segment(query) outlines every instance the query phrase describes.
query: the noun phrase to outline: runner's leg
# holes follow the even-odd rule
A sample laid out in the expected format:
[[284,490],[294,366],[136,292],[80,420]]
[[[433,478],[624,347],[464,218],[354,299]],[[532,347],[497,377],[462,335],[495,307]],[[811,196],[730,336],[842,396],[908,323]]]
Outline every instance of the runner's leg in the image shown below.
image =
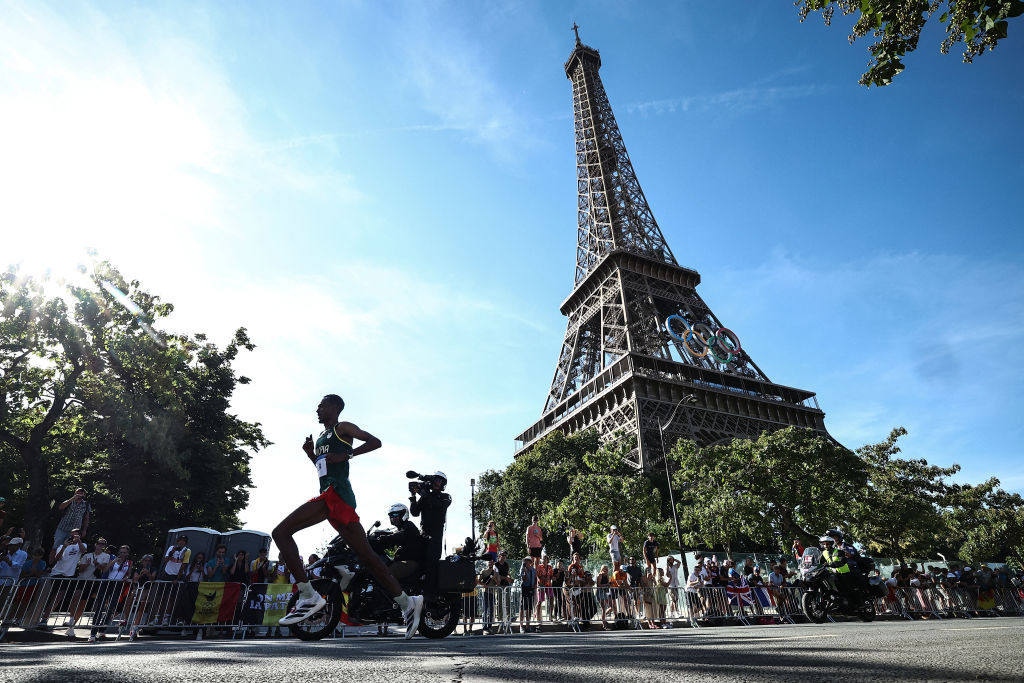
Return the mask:
[[272,533],[275,542],[289,570],[295,578],[297,583],[306,583],[308,579],[300,558],[297,546],[293,538],[294,534],[301,530],[315,525],[328,519],[328,508],[325,502],[321,500],[313,500],[302,504],[279,523]]
[[390,597],[395,598],[402,594],[402,589],[397,579],[392,575],[376,553],[370,548],[365,531],[356,521],[338,526],[338,530],[350,547],[357,555],[367,569],[371,572],[378,582],[388,593]]

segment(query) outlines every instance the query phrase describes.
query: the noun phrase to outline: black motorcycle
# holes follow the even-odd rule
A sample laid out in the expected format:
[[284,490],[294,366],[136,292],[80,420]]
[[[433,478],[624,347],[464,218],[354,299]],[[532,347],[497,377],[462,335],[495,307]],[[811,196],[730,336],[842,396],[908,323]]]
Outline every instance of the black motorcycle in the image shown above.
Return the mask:
[[[320,568],[320,578],[311,579],[311,586],[328,600],[326,606],[311,618],[289,626],[290,632],[301,640],[310,641],[332,636],[339,622],[352,626],[383,624],[404,625],[405,621],[400,609],[378,584],[368,569],[362,566],[357,555],[340,535],[331,541],[322,559],[306,568],[309,574]],[[462,615],[462,593],[475,590],[475,557],[471,548],[469,554],[453,556],[439,561],[433,585],[427,585],[426,573],[402,581],[402,587],[408,595],[424,595],[425,602],[418,631],[427,638],[444,638],[453,632]],[[298,598],[297,593],[292,595],[288,605],[289,612]],[[380,525],[379,520],[371,527],[371,531]]]
[[876,614],[874,595],[869,592],[876,589],[870,585],[867,591],[857,586],[847,592],[842,592],[838,589],[835,576],[821,561],[821,551],[815,547],[810,547],[804,551],[801,562],[800,574],[805,590],[801,599],[802,610],[807,619],[815,623],[824,623],[831,613],[838,613],[859,617],[862,621],[869,622],[873,620]]

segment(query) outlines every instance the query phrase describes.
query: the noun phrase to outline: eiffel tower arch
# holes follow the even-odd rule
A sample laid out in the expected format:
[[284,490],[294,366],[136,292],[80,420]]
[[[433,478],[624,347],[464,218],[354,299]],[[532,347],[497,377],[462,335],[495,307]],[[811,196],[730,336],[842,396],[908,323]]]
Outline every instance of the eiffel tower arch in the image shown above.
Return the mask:
[[662,462],[662,433],[666,450],[681,436],[708,445],[737,438],[755,438],[763,432],[793,425],[812,429],[826,435],[824,417],[813,392],[773,383],[746,352],[739,335],[723,324],[697,292],[701,274],[678,264],[657,223],[637,179],[599,74],[600,52],[581,43],[577,33],[576,44],[564,66],[572,85],[578,197],[577,247],[574,288],[559,308],[569,321],[541,418],[517,437],[516,456],[528,451],[545,435],[556,429],[569,434],[596,427],[604,441],[636,436],[636,446],[627,457],[634,466],[648,470]]

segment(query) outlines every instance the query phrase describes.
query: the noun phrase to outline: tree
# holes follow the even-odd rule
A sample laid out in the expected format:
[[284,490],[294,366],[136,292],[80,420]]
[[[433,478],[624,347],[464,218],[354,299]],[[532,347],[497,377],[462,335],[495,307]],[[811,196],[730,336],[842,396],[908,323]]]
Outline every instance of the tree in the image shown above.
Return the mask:
[[[674,538],[674,531],[670,534],[669,512],[664,504],[660,493],[652,480],[628,464],[623,456],[631,450],[634,444],[627,440],[607,444],[584,456],[584,468],[572,476],[567,494],[553,507],[547,507],[542,521],[552,528],[575,527],[586,543],[596,548],[604,548],[610,525],[615,524],[622,535],[622,551],[627,554],[631,552],[639,556],[642,544],[648,533],[654,533],[659,538]],[[663,543],[662,548],[668,550],[670,543]]]
[[900,427],[892,430],[886,441],[861,447],[857,451],[869,474],[866,486],[850,501],[853,507],[850,529],[855,539],[865,545],[869,552],[898,558],[902,561],[909,556],[924,556],[934,551],[943,535],[945,524],[940,507],[950,489],[943,479],[960,471],[960,466],[941,467],[930,465],[923,459],[906,460],[893,457],[901,451],[897,444],[899,437],[906,435],[906,429]]
[[805,543],[816,543],[819,533],[830,526],[846,523],[849,518],[849,502],[867,480],[867,472],[862,461],[851,451],[811,430],[789,427],[781,430],[763,433],[755,440],[735,440],[730,443],[698,449],[690,441],[679,441],[669,454],[674,464],[673,483],[679,499],[677,508],[685,542],[692,547],[728,546],[734,539],[744,536],[756,543],[777,547],[791,538],[799,538]]
[[31,544],[41,544],[43,529],[57,500],[79,484],[93,490],[97,517],[104,534],[136,546],[148,547],[161,540],[167,528],[177,525],[238,526],[237,514],[248,502],[250,452],[269,445],[257,423],[248,423],[229,413],[234,388],[249,379],[235,374],[231,364],[241,350],[255,348],[242,327],[222,351],[201,335],[157,335],[151,326],[170,313],[174,307],[145,292],[137,281],[128,282],[106,262],[89,274],[89,285],[67,285],[20,275],[16,269],[7,270],[0,282],[0,464],[13,475],[10,481],[13,510],[21,513]]
[[1024,566],[1024,499],[1018,494],[1010,494],[999,487],[999,479],[992,478],[978,485],[957,485],[950,487],[945,500],[945,516],[950,542],[960,558],[969,562],[1004,559],[1019,566]]
[[[569,490],[572,477],[584,468],[584,455],[599,448],[597,432],[587,431],[567,436],[556,430],[544,438],[528,452],[518,457],[503,471],[488,470],[480,475],[476,503],[481,532],[485,528],[488,520],[493,520],[503,546],[514,556],[526,553],[525,530],[532,515],[541,515],[558,504]],[[569,551],[561,528],[545,526],[545,543],[549,553],[564,556]]]
[[1024,0],[797,0],[801,23],[812,12],[820,12],[829,26],[837,6],[844,15],[860,13],[849,37],[851,42],[870,33],[876,40],[869,48],[871,56],[868,70],[861,76],[860,85],[887,86],[904,68],[903,57],[917,48],[922,29],[937,11],[945,5],[945,10],[938,18],[945,26],[946,37],[941,44],[940,51],[945,55],[955,44],[964,43],[963,61],[970,63],[977,56],[994,49],[998,41],[1007,37],[1008,19],[1024,14]]

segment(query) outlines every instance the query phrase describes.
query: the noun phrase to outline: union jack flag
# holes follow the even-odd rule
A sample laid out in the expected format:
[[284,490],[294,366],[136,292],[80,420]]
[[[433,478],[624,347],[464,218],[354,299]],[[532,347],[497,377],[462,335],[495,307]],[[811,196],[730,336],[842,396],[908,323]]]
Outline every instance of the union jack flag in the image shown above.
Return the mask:
[[753,606],[753,600],[751,594],[751,588],[744,582],[739,586],[728,585],[726,589],[729,599],[730,604],[738,606]]
[[774,594],[766,588],[761,587],[753,588],[753,592],[757,600],[761,607],[768,607],[775,606],[776,602]]

